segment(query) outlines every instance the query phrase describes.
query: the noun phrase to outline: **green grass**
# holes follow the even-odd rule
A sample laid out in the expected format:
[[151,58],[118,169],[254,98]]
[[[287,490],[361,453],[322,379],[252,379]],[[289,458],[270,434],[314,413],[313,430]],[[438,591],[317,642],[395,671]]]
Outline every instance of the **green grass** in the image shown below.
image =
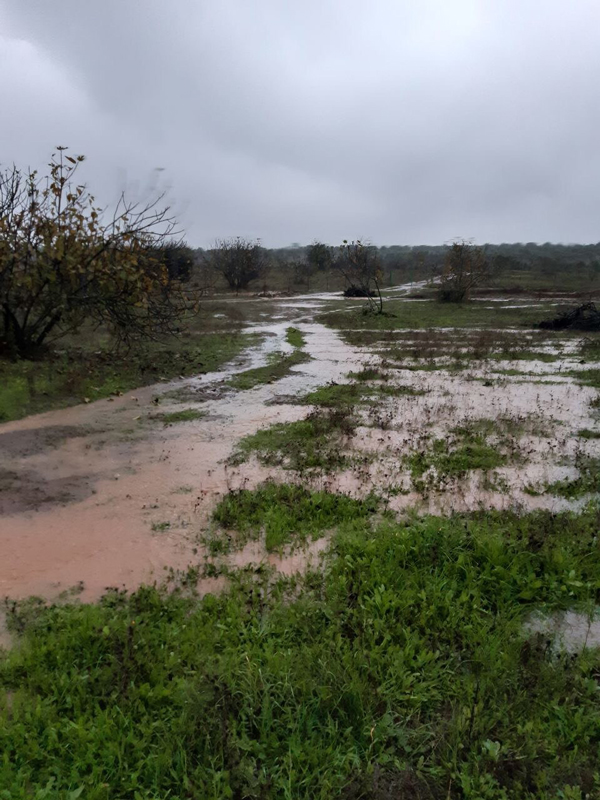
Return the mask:
[[0,359],[0,422],[18,419],[27,415],[103,398],[139,387],[179,376],[190,376],[213,371],[236,356],[256,339],[255,335],[222,333],[218,334],[200,334],[187,339],[174,340],[167,345],[152,344],[143,350],[120,354],[105,350],[87,347],[49,353],[44,360],[11,362]]
[[341,469],[349,463],[348,455],[343,452],[344,440],[353,434],[356,424],[350,409],[338,407],[324,412],[312,412],[306,419],[288,423],[277,423],[242,439],[239,443],[237,449],[232,458],[232,463],[240,463],[255,453],[261,463],[299,471],[310,470],[330,470]]
[[311,357],[306,353],[296,349],[292,354],[286,356],[282,354],[276,354],[270,363],[262,367],[247,370],[236,375],[228,381],[229,385],[239,390],[248,390],[260,385],[272,383],[285,377],[290,374],[292,367],[310,360]]
[[388,385],[384,386],[371,386],[356,383],[340,384],[332,383],[324,386],[302,397],[299,401],[304,404],[308,404],[331,408],[335,408],[348,405],[363,404],[376,404],[382,397],[409,395],[420,395],[424,393],[409,386]]
[[578,432],[578,437],[586,439],[600,439],[600,431],[596,431],[589,429],[580,429]]
[[299,329],[293,327],[289,327],[286,331],[286,339],[289,344],[294,347],[298,349],[304,347],[306,341],[304,336]]
[[557,481],[548,485],[546,489],[549,493],[571,499],[575,499],[590,494],[600,494],[600,458],[596,458],[585,456],[577,458],[576,465],[580,473],[577,478],[570,480]]
[[481,302],[473,302],[461,304],[439,303],[435,300],[425,301],[387,300],[384,305],[386,315],[366,315],[359,313],[349,313],[342,308],[322,315],[319,320],[336,328],[373,329],[384,331],[402,329],[419,329],[437,327],[475,327],[494,328],[517,327],[533,327],[539,320],[543,319],[549,307],[542,305],[532,308],[507,308],[498,303],[491,304],[494,308],[485,308],[486,304]]
[[324,491],[311,492],[300,486],[283,484],[267,483],[253,491],[243,489],[229,493],[220,501],[213,513],[213,521],[226,530],[236,534],[232,540],[236,547],[256,538],[264,531],[267,551],[279,550],[290,543],[303,543],[308,539],[315,539],[334,526],[370,516],[377,510],[377,502],[373,497],[363,501],[354,499],[344,494],[334,494]]
[[591,369],[579,370],[571,370],[562,374],[569,375],[575,377],[580,383],[597,388],[600,388],[600,368],[589,368]]
[[426,449],[410,454],[407,458],[413,481],[418,488],[424,488],[423,476],[430,470],[434,470],[435,474],[432,478],[435,484],[440,484],[447,478],[463,475],[470,471],[478,469],[485,470],[492,470],[505,464],[507,459],[505,455],[499,451],[498,446],[488,444],[484,435],[475,434],[467,436],[465,440],[454,443],[444,439],[433,440]]
[[372,393],[369,387],[365,387],[357,384],[342,384],[332,383],[321,387],[305,395],[299,399],[299,403],[322,406],[330,408],[334,408],[346,405],[353,405],[367,401]]
[[421,798],[448,800],[580,800],[600,795],[598,682],[600,653],[589,648],[573,656],[554,651],[539,635],[524,633],[523,624],[535,613],[570,608],[587,609],[597,601],[600,582],[600,551],[597,544],[598,509],[590,509],[581,516],[539,514],[516,516],[505,513],[385,522],[374,533],[367,518],[347,524],[336,536],[328,569],[292,579],[275,579],[263,571],[233,575],[229,591],[200,600],[186,592],[167,593],[144,587],[130,596],[113,591],[98,605],[76,604],[46,608],[34,603],[8,606],[9,624],[22,643],[0,661],[0,797],[106,800],[261,798],[265,800],[337,800]]
[[186,409],[181,411],[171,412],[165,412],[153,415],[152,414],[152,419],[158,420],[162,422],[166,425],[171,424],[198,420],[203,418],[206,416],[206,412],[200,411],[193,409]]
[[171,528],[171,523],[168,521],[164,521],[162,522],[158,522],[152,523],[151,528],[152,532],[163,532]]
[[348,377],[349,377],[360,382],[381,381],[388,381],[390,377],[386,371],[376,367],[364,367],[363,369],[357,372],[352,372],[348,373]]

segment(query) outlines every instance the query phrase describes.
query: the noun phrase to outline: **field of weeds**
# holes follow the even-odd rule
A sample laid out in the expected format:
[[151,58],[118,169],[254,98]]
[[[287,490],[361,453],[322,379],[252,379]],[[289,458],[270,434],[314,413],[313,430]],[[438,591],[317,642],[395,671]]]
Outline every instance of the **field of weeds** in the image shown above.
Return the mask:
[[[230,369],[147,392],[109,406],[85,405],[77,424],[102,420],[103,430],[22,454],[13,462],[16,476],[76,459],[92,443],[120,478],[88,476],[95,493],[87,499],[36,508],[1,518],[32,544],[69,525],[97,533],[89,559],[79,561],[70,588],[56,566],[61,594],[45,589],[26,568],[4,604],[6,650],[0,657],[0,798],[269,798],[579,800],[600,797],[600,551],[599,547],[600,381],[599,335],[540,331],[532,324],[553,310],[529,300],[451,306],[396,297],[379,317],[332,297],[309,303],[239,301],[247,322],[239,332],[260,342]],[[103,547],[120,547],[128,572],[114,573],[113,588],[86,595],[95,570],[103,576]],[[161,572],[136,571],[136,544],[153,549]],[[109,539],[117,510],[128,523],[119,540]],[[13,424],[7,446],[32,429]],[[123,425],[132,426],[133,446],[123,446]]]

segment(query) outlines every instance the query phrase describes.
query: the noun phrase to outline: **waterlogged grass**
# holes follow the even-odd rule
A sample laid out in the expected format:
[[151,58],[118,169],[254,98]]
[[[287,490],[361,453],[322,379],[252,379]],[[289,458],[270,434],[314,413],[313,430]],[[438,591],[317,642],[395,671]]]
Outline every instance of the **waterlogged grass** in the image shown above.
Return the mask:
[[390,377],[388,373],[377,367],[364,367],[363,369],[357,372],[352,372],[348,373],[348,377],[349,377],[360,382],[379,381],[388,381]]
[[344,308],[321,315],[320,321],[337,328],[367,329],[384,331],[388,330],[407,329],[469,327],[499,328],[510,327],[534,327],[551,306],[543,304],[528,308],[511,308],[495,302],[489,307],[484,302],[473,302],[461,304],[440,303],[435,300],[416,301],[404,300],[387,300],[384,305],[386,315],[365,315],[359,310],[355,313],[349,313]]
[[276,354],[269,364],[262,367],[251,369],[240,373],[229,380],[229,385],[240,390],[248,390],[260,385],[272,383],[285,377],[291,372],[292,367],[310,360],[310,356],[306,353],[296,349],[291,355]]
[[590,508],[581,516],[538,514],[520,516],[496,513],[382,523],[374,533],[367,518],[336,534],[328,569],[292,579],[275,578],[264,571],[232,575],[228,591],[201,600],[187,593],[166,593],[146,587],[129,596],[112,592],[99,604],[41,608],[35,604],[9,606],[9,624],[22,643],[0,660],[0,790],[6,798],[117,800],[124,798],[264,798],[268,800],[438,798],[454,800],[570,800],[599,796],[600,651],[588,647],[576,655],[558,653],[539,635],[525,633],[524,624],[534,614],[569,608],[585,610],[596,603],[600,584],[600,551],[597,545],[598,509]]
[[50,353],[41,361],[0,361],[0,422],[18,419],[27,415],[103,398],[139,387],[179,376],[190,376],[213,371],[236,356],[256,338],[253,334],[199,334],[190,339],[180,339],[165,345],[150,345],[145,350],[119,354],[108,351],[78,348]]
[[356,422],[349,408],[336,408],[312,413],[306,419],[288,423],[277,423],[242,439],[232,459],[232,463],[241,463],[253,454],[265,465],[278,466],[299,471],[316,469],[321,470],[332,470],[344,468],[349,462],[348,454],[343,450],[348,438],[354,433]]
[[584,456],[576,459],[576,465],[579,471],[579,475],[576,479],[559,481],[549,484],[545,490],[551,494],[571,499],[575,499],[590,494],[600,494],[600,458],[595,458]]
[[152,418],[163,422],[165,425],[193,421],[204,418],[206,416],[206,412],[200,411],[193,409],[187,409],[179,411],[161,413],[152,416]]
[[324,491],[311,492],[301,486],[282,484],[268,483],[255,490],[242,490],[231,492],[220,501],[213,514],[213,521],[230,533],[228,542],[237,547],[257,538],[264,532],[266,549],[271,552],[291,543],[300,544],[309,539],[315,539],[334,526],[367,518],[375,512],[378,504],[376,499],[357,500],[343,494],[335,494]]
[[456,444],[444,439],[433,440],[426,449],[410,454],[407,459],[413,480],[417,488],[424,489],[425,485],[422,479],[425,474],[433,470],[432,479],[437,484],[445,479],[464,475],[468,472],[474,470],[492,470],[505,464],[507,460],[505,454],[501,453],[496,445],[491,446],[483,435],[472,435],[465,441]]
[[362,383],[338,384],[332,383],[324,386],[302,397],[300,403],[315,405],[331,408],[359,404],[375,404],[383,398],[406,395],[420,395],[425,393],[408,386],[387,385],[369,386]]
[[578,437],[586,439],[600,439],[600,431],[596,431],[589,429],[580,429],[578,432]]
[[294,347],[299,349],[303,347],[306,343],[305,337],[298,328],[290,327],[286,331],[286,339],[289,344]]
[[573,370],[563,373],[573,377],[581,383],[585,385],[591,386],[596,388],[600,388],[600,368],[589,368],[591,369],[579,370]]

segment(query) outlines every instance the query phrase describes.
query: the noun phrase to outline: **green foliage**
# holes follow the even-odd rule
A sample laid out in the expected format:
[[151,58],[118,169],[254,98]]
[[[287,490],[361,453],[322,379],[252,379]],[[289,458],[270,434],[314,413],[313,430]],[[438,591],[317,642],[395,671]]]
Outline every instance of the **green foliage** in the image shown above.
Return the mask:
[[578,432],[578,436],[585,439],[600,439],[600,431],[597,431],[589,429],[580,429]]
[[576,465],[579,471],[579,476],[572,480],[557,481],[545,487],[549,493],[567,498],[572,499],[584,496],[588,494],[596,494],[600,493],[600,458],[596,458],[585,456],[580,456],[576,461]]
[[302,348],[306,343],[305,337],[298,328],[290,327],[286,331],[286,339],[289,344],[295,348]]
[[523,632],[523,624],[535,611],[587,607],[597,601],[600,579],[597,509],[578,516],[541,513],[519,516],[497,513],[383,523],[373,534],[368,518],[346,527],[335,539],[333,555],[326,572],[275,581],[263,572],[233,576],[229,591],[199,600],[186,593],[165,594],[146,587],[129,596],[113,592],[99,604],[23,610],[17,605],[8,609],[9,622],[24,641],[0,662],[0,797],[115,800],[123,798],[283,798],[288,800],[410,797],[476,800],[555,800],[560,797],[596,797],[600,791],[599,760],[598,649],[571,656],[553,651],[542,638]]
[[306,353],[296,349],[294,352],[286,356],[280,353],[276,354],[273,360],[268,364],[263,367],[254,368],[242,372],[229,379],[228,384],[233,387],[240,390],[247,390],[252,389],[259,385],[272,383],[285,377],[290,373],[293,367],[305,362],[309,361],[311,357]]
[[289,423],[277,423],[242,439],[233,458],[233,463],[240,463],[254,453],[263,464],[278,466],[299,471],[310,470],[331,470],[343,468],[348,462],[348,456],[342,452],[341,446],[346,438],[354,433],[356,422],[349,408],[334,408],[325,413],[315,412],[309,415],[306,419]]
[[128,341],[151,338],[174,332],[176,322],[185,313],[188,303],[166,261],[166,247],[176,228],[168,208],[160,209],[161,196],[144,204],[127,202],[122,196],[113,213],[105,215],[85,186],[77,183],[77,170],[84,156],[70,157],[61,146],[52,157],[47,176],[41,177],[34,171],[23,172],[15,166],[0,171],[0,348],[23,358],[34,357],[51,337],[54,341],[91,322],[109,326],[120,340]]
[[[533,327],[545,310],[544,304],[528,308],[516,308],[506,307],[501,303],[494,303],[492,308],[486,307],[485,303],[456,304],[452,303],[439,303],[433,300],[425,301],[395,300],[391,299],[386,301],[387,314],[366,317],[358,313],[350,315],[346,308],[323,314],[320,320],[334,327],[342,329],[351,329],[365,334],[364,341],[372,341],[369,331],[390,331],[402,329],[420,329],[438,327],[468,327],[502,328],[520,326],[528,326]],[[353,343],[360,343],[354,335]]]
[[572,370],[566,373],[576,378],[579,382],[596,388],[600,388],[600,368],[590,368],[583,370]]
[[327,530],[337,525],[368,517],[376,511],[378,503],[373,497],[365,501],[357,500],[343,494],[335,494],[324,491],[312,492],[298,485],[277,484],[269,482],[255,490],[240,490],[228,493],[218,504],[213,514],[213,520],[227,530],[238,532],[234,542],[239,546],[250,539],[256,539],[263,531],[265,535],[266,550],[273,551],[292,542],[301,543],[310,538],[316,539]]
[[368,386],[363,383],[356,383],[342,384],[330,383],[302,397],[300,401],[301,403],[331,408],[335,408],[360,404],[377,404],[382,398],[390,396],[413,395],[420,395],[424,393],[409,386],[388,385],[384,386]]
[[410,468],[412,477],[418,487],[425,488],[421,478],[432,468],[435,472],[432,479],[436,484],[448,477],[464,475],[468,471],[479,469],[486,470],[494,469],[506,463],[506,456],[500,452],[498,446],[492,446],[488,444],[484,435],[480,434],[474,434],[467,437],[462,441],[458,443],[443,439],[437,439],[432,441],[427,449],[413,453],[407,457],[407,462]]
[[50,354],[42,361],[0,361],[0,423],[54,408],[72,405],[87,400],[91,401],[128,391],[141,386],[154,383],[163,378],[194,375],[215,370],[240,352],[251,340],[246,334],[203,334],[189,340],[179,340],[163,345],[154,344],[140,350],[120,354],[106,350],[99,350],[97,341],[92,340],[87,348],[70,349]]

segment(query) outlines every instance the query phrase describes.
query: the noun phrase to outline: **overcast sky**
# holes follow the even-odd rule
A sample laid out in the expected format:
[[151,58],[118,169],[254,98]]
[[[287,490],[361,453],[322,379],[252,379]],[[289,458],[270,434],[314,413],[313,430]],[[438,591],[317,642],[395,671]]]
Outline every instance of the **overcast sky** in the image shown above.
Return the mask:
[[0,0],[0,160],[25,166],[45,164],[55,145],[64,144],[88,157],[83,174],[97,197],[107,202],[124,187],[137,194],[158,177],[169,189],[192,246],[209,246],[218,236],[260,237],[268,247],[318,239],[336,244],[345,238],[365,237],[378,244],[441,243],[455,236],[472,237],[478,242],[527,241],[600,242],[600,0],[239,0]]

